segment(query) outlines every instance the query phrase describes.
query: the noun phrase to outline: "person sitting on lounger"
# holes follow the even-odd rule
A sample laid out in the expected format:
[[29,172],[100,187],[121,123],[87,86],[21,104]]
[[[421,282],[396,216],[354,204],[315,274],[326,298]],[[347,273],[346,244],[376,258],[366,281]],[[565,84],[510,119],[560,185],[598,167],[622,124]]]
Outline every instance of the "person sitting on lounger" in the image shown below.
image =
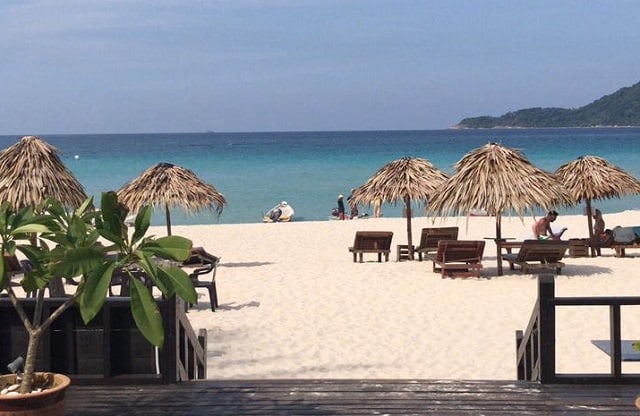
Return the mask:
[[534,236],[537,239],[547,239],[560,240],[563,233],[568,229],[565,227],[559,233],[554,233],[551,227],[551,223],[555,221],[558,215],[557,211],[549,211],[546,216],[539,219],[532,227]]

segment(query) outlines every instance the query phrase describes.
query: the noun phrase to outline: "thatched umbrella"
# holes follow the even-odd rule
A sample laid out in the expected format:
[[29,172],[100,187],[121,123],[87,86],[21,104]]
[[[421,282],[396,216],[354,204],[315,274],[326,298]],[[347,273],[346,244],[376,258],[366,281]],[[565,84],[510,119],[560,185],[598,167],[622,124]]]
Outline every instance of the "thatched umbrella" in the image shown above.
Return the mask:
[[575,160],[562,165],[557,170],[555,174],[568,190],[571,195],[573,202],[578,203],[584,201],[586,205],[589,239],[593,238],[593,234],[591,200],[598,200],[616,198],[629,195],[640,194],[640,182],[628,173],[600,157],[594,156],[581,156]]
[[411,221],[412,214],[411,209],[411,200],[425,203],[448,176],[436,168],[427,159],[405,157],[389,163],[384,166],[365,183],[353,192],[354,203],[370,204],[377,200],[381,203],[387,202],[395,204],[399,201],[403,202],[406,208],[407,226],[407,234],[409,253],[409,258],[413,260],[413,251]]
[[67,207],[79,207],[87,197],[83,187],[63,163],[57,153],[57,149],[35,136],[24,136],[18,142],[0,153],[0,202],[10,202],[16,210],[29,206],[36,207],[49,197],[53,197]]
[[455,166],[456,173],[447,181],[429,201],[428,212],[434,215],[468,215],[472,210],[482,208],[489,214],[496,217],[496,235],[498,275],[502,275],[501,246],[502,242],[501,229],[501,217],[504,211],[514,212],[522,219],[527,212],[539,207],[547,210],[554,206],[571,204],[570,195],[555,176],[533,166],[520,151],[508,148],[495,143],[490,143],[466,154]]
[[122,187],[118,192],[119,200],[133,212],[137,211],[144,205],[165,206],[167,230],[169,236],[171,233],[170,207],[179,206],[187,213],[193,213],[209,209],[214,210],[217,214],[221,214],[226,201],[225,197],[215,187],[200,180],[194,173],[187,169],[168,163],[160,163],[144,171],[139,177]]

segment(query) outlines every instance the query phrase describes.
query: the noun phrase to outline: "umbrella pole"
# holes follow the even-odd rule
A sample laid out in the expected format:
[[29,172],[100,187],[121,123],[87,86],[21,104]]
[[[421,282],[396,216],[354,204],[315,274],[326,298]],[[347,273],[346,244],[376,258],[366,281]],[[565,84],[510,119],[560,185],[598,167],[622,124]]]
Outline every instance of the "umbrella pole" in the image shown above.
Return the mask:
[[593,225],[591,201],[590,199],[586,199],[586,207],[588,226],[588,234],[590,239],[593,239]]
[[166,220],[168,236],[171,236],[171,226],[170,213],[168,204],[165,204],[166,216]]
[[501,227],[501,213],[498,212],[496,215],[496,239],[495,239],[497,250],[497,268],[498,276],[503,276],[503,271],[501,255],[502,246]]
[[411,219],[412,215],[411,210],[411,203],[409,197],[405,197],[405,201],[407,220],[407,228],[408,246],[408,250],[409,260],[414,260],[414,254],[412,240],[412,232]]
[[[589,240],[593,242],[593,217],[592,212],[591,199],[586,199],[586,209],[588,226],[588,230]],[[596,256],[596,249],[592,245],[591,250],[591,256],[594,257]]]

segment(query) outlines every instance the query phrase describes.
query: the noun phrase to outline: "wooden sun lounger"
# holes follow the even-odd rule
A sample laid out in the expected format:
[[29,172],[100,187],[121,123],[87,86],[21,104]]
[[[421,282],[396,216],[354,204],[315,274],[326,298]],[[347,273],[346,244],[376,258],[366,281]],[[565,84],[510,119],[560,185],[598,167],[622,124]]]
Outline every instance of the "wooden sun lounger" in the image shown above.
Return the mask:
[[475,276],[480,277],[480,273],[483,267],[481,262],[485,245],[484,241],[446,240],[439,240],[438,247],[435,258],[433,261],[433,272],[440,272],[443,279],[446,275],[451,277],[464,276],[462,277]]
[[424,228],[423,227],[419,246],[413,251],[418,254],[419,261],[422,261],[423,255],[427,256],[431,253],[436,253],[438,248],[438,242],[441,240],[457,240],[459,227],[434,227],[432,228]]
[[519,265],[523,273],[527,273],[533,269],[555,270],[557,274],[561,273],[564,263],[560,261],[564,256],[569,246],[569,241],[549,240],[524,240],[518,252],[519,253],[507,253],[502,255],[502,259],[508,262],[511,270],[515,270],[515,265]]
[[378,256],[378,262],[382,262],[382,255],[385,255],[385,261],[389,261],[389,256],[391,249],[391,244],[393,232],[385,231],[357,231],[355,236],[354,245],[348,249],[353,253],[353,262],[356,262],[357,257],[359,258],[359,262],[363,263],[363,253],[376,253]]
[[[626,253],[626,249],[635,249],[640,248],[640,226],[622,227],[613,227],[612,234],[612,238],[609,244],[599,244],[600,248],[610,248],[614,250],[616,257],[625,257]],[[624,238],[618,238],[620,234],[624,233]],[[631,233],[631,238],[627,238],[629,237],[628,233]],[[634,237],[633,241],[628,241]]]
[[639,249],[640,247],[640,243],[635,242],[637,243],[631,243],[627,244],[621,243],[610,243],[612,244],[608,246],[604,246],[600,247],[608,248],[612,248],[615,252],[615,257],[625,257],[626,255],[626,249]]

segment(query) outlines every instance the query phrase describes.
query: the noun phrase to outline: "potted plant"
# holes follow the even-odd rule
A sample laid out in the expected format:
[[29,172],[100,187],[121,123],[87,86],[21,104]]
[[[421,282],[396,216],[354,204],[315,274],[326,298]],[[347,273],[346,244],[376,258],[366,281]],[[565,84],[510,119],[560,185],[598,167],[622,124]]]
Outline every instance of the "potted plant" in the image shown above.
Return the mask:
[[[35,364],[38,345],[43,334],[58,317],[72,305],[78,304],[83,321],[88,324],[100,311],[106,299],[114,270],[126,270],[134,263],[143,269],[146,275],[165,297],[176,295],[188,302],[196,303],[197,295],[187,274],[178,267],[158,265],[156,258],[181,262],[189,257],[192,245],[191,240],[178,236],[159,237],[146,236],[150,224],[151,208],[147,206],[139,210],[131,234],[124,223],[128,211],[118,200],[114,191],[102,194],[100,210],[93,210],[91,197],[81,206],[69,214],[58,201],[50,199],[35,211],[31,206],[15,212],[7,203],[0,205],[0,246],[5,255],[0,263],[0,288],[10,299],[28,334],[28,344],[19,390],[30,402],[36,394],[27,395],[40,380],[36,379]],[[145,284],[129,272],[132,314],[139,330],[154,345],[160,347],[164,340],[163,325],[156,301]],[[32,263],[32,269],[25,274],[21,284],[24,292],[36,292],[34,312],[30,317],[11,285],[7,270],[7,257],[21,252]],[[51,314],[41,319],[45,288],[53,278],[79,279],[74,293]]]

